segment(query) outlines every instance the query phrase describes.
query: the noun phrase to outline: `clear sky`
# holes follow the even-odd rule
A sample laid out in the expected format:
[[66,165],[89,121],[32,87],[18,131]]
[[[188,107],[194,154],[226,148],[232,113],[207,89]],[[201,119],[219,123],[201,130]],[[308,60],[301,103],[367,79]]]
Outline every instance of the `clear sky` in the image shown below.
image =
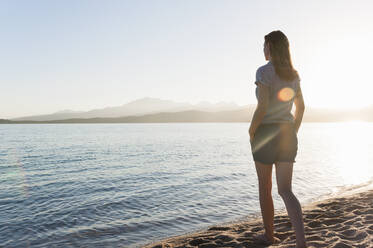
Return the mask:
[[0,119],[39,114],[46,114],[66,109],[85,111],[90,109],[121,105],[138,98],[152,97],[183,102],[197,103],[201,101],[220,102],[235,102],[240,105],[256,103],[254,82],[256,68],[266,63],[263,53],[264,35],[274,30],[281,30],[288,36],[294,67],[299,71],[306,107],[359,107],[373,103],[372,88],[373,29],[373,1],[335,1],[321,0],[317,1],[191,0],[124,0],[116,1],[72,0],[56,1],[2,0],[0,4],[1,41],[0,46]]

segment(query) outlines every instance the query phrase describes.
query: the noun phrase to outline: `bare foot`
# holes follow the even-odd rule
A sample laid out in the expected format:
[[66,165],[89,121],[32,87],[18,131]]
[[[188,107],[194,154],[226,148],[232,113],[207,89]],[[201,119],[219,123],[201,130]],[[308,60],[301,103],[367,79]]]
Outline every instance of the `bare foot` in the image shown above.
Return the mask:
[[279,241],[281,240],[276,237],[269,238],[265,233],[261,233],[263,234],[259,234],[254,238],[257,240],[262,244],[270,245],[271,244],[275,244],[281,242]]

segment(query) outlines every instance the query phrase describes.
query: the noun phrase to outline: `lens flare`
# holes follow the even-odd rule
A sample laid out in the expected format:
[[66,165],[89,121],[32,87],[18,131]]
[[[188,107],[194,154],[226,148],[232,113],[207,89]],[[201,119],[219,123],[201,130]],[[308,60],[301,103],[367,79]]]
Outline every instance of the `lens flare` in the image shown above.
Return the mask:
[[278,92],[277,97],[280,101],[285,102],[290,100],[294,97],[295,93],[293,89],[288,87],[284,87],[286,88],[283,88]]
[[253,152],[255,152],[260,149],[276,136],[279,132],[279,130],[272,130],[268,132],[264,136],[259,139],[257,139],[257,141],[253,143],[251,147]]

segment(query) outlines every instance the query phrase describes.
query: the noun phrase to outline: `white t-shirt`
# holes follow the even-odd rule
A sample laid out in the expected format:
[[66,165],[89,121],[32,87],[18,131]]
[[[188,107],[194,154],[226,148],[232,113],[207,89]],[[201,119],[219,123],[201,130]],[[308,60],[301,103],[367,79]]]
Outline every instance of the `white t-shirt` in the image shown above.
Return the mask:
[[[271,61],[268,62],[268,63],[258,68],[256,72],[256,77],[255,84],[261,83],[265,85],[269,86],[270,91],[269,100],[269,104],[265,115],[261,123],[294,122],[294,116],[290,113],[293,105],[294,99],[300,87],[300,78],[297,78],[292,81],[288,82],[283,80],[276,74],[275,69]],[[259,95],[259,89],[257,85],[256,90],[256,94],[257,100]]]

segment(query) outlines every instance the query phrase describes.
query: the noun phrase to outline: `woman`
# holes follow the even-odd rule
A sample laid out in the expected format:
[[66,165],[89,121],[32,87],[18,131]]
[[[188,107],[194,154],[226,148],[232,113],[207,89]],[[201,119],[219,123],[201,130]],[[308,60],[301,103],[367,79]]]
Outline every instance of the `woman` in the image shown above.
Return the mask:
[[[278,191],[284,202],[293,227],[295,231],[297,247],[306,247],[302,210],[299,202],[292,191],[291,185],[293,166],[297,152],[298,144],[297,134],[302,120],[305,107],[300,86],[300,79],[298,73],[293,67],[290,55],[288,38],[280,31],[274,31],[265,35],[264,50],[265,59],[269,62],[256,70],[256,95],[258,103],[251,122],[249,130],[251,149],[256,168],[259,184],[259,194],[261,211],[265,229],[265,233],[257,237],[269,244],[279,242],[279,239],[274,236],[273,223],[274,225],[274,210],[271,192],[272,184],[272,167],[275,163],[276,171],[276,176]],[[296,106],[295,117],[291,113],[293,102]]]

